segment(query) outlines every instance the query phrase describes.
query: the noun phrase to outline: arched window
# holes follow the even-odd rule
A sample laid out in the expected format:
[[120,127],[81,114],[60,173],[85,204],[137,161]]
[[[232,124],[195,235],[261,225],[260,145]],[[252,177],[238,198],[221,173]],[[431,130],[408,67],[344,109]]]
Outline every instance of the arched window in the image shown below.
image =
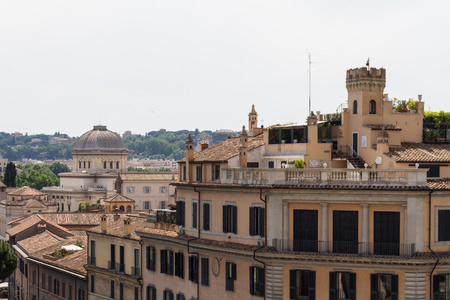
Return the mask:
[[88,169],[90,169],[91,162],[89,160],[88,163]]
[[120,211],[124,212],[124,207],[122,204],[119,208]]
[[126,209],[126,212],[131,212],[131,207],[129,204]]
[[116,169],[119,169],[119,162],[116,162]]
[[376,114],[376,102],[373,100],[372,99],[369,103],[369,114]]
[[81,170],[81,161],[79,161],[79,167]]
[[104,169],[108,168],[107,167],[107,163],[108,162],[104,161]]
[[353,114],[357,114],[357,109],[358,107],[357,100],[354,100],[353,105]]
[[83,164],[83,168],[86,169],[86,161],[84,161]]
[[113,162],[111,160],[110,165],[110,169],[113,169]]

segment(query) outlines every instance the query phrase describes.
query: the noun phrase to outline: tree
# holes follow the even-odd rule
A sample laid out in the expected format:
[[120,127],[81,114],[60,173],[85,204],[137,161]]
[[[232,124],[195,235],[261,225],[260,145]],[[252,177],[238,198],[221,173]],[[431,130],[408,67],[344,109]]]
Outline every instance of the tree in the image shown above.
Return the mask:
[[71,172],[70,168],[65,164],[58,162],[53,162],[50,166],[50,170],[59,178],[58,174],[60,173],[67,172]]
[[9,162],[7,165],[5,172],[4,180],[4,184],[8,186],[9,187],[15,187],[16,185],[16,177],[17,173],[15,164],[13,162]]
[[14,252],[7,241],[0,240],[0,280],[4,280],[7,278],[13,273],[17,266],[17,258]]

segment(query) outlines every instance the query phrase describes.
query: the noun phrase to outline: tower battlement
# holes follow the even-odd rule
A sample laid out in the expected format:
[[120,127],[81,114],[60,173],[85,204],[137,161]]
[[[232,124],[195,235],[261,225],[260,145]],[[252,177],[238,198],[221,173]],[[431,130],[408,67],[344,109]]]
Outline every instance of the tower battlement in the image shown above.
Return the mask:
[[346,81],[346,85],[348,92],[357,91],[364,91],[362,90],[371,91],[383,91],[385,87],[386,75],[386,70],[383,68],[378,69],[376,68],[371,68],[361,67],[347,70]]

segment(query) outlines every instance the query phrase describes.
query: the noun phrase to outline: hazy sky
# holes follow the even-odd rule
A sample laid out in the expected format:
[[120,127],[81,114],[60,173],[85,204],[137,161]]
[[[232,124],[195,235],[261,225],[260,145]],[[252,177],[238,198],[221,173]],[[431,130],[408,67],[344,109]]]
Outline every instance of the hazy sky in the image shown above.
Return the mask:
[[109,129],[122,133],[126,130],[141,134],[162,128],[173,130],[198,128],[202,130],[230,129],[237,130],[247,123],[247,116],[253,103],[264,126],[305,120],[308,113],[308,52],[312,57],[312,109],[333,113],[339,105],[347,100],[345,77],[346,69],[364,66],[369,56],[373,67],[387,68],[387,83],[385,91],[392,97],[407,99],[422,94],[426,109],[450,111],[450,1],[380,0],[376,1],[348,0],[298,0],[292,1],[270,0],[204,0],[60,1],[0,1],[0,131],[52,134],[56,131],[78,137],[98,123],[107,125]]

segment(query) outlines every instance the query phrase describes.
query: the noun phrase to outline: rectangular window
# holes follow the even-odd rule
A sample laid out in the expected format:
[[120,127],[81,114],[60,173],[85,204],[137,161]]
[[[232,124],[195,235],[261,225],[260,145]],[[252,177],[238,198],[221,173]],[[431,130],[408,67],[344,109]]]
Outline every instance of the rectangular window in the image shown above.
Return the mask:
[[167,187],[165,186],[160,186],[159,189],[160,193],[167,193]]
[[60,280],[56,279],[54,281],[54,293],[57,295],[59,295],[59,281]]
[[330,272],[330,289],[329,293],[330,297],[330,300],[356,300],[356,273],[342,272]]
[[184,164],[182,169],[183,171],[183,180],[186,181],[186,167]]
[[155,247],[151,246],[147,246],[146,249],[146,266],[148,270],[155,271]]
[[108,269],[113,270],[115,270],[115,244],[111,244],[110,247],[110,263],[108,267]]
[[115,282],[114,280],[110,280],[110,298],[113,298],[114,300],[115,294]]
[[145,201],[143,202],[144,206],[145,211],[146,210],[150,210],[151,208],[151,202],[149,201]]
[[160,207],[158,208],[162,209],[166,209],[167,207],[167,201],[160,201],[159,204]]
[[236,264],[232,262],[226,262],[226,271],[225,269],[226,275],[225,273],[226,281],[226,290],[229,291],[234,291],[234,282],[236,279]]
[[139,267],[140,267],[139,259],[140,261],[139,249],[134,249],[134,271],[132,273],[133,276],[139,277],[140,273]]
[[68,299],[70,300],[74,299],[72,297],[72,285],[70,284],[68,284]]
[[46,276],[43,272],[42,277],[42,281],[41,279],[42,283],[42,287],[41,285],[42,289],[45,289],[46,277]]
[[122,300],[124,299],[124,289],[123,282],[120,282],[119,285],[119,299]]
[[293,269],[295,270],[290,270],[290,299],[300,300],[307,299],[315,299],[315,282],[316,280],[315,271],[301,270],[297,270]]
[[143,193],[146,194],[151,193],[151,187],[149,186],[144,186],[143,189]]
[[146,289],[146,300],[156,300],[156,288],[154,286],[150,285],[148,285]]
[[173,265],[174,267],[173,260],[174,262],[173,251],[171,250],[160,250],[160,260],[161,258],[160,265],[161,273],[163,273],[169,275],[173,275]]
[[386,274],[371,274],[371,299],[378,300],[385,300],[398,299],[398,275]]
[[215,164],[213,167],[213,177],[212,177],[214,181],[216,181],[220,180],[220,164]]
[[35,285],[36,283],[36,270],[33,270],[32,273],[32,284]]
[[259,163],[257,162],[248,162],[247,164],[247,168],[259,168]]
[[81,288],[79,288],[78,291],[78,300],[84,300],[85,298],[85,291]]
[[318,252],[318,210],[294,210],[294,228],[293,232],[294,238],[293,245],[294,251],[307,252]]
[[90,278],[91,279],[90,282],[90,289],[91,293],[95,293],[95,279],[94,275],[91,275]]
[[185,300],[185,298],[184,294],[180,293],[179,292],[176,296],[176,300]]
[[420,163],[419,168],[425,168],[429,169],[427,172],[427,177],[430,178],[439,178],[440,176],[440,165],[425,165],[421,164]]
[[124,260],[124,249],[125,249],[123,245],[122,244],[119,248],[119,269],[116,271],[120,272],[124,272],[125,271]]
[[135,190],[135,187],[133,186],[128,186],[126,189],[127,193],[129,194],[133,194]]
[[134,300],[139,300],[139,289],[138,287],[134,287]]
[[196,256],[190,256],[189,259],[189,280],[195,283],[199,282],[198,281],[198,257]]
[[175,253],[175,276],[177,276],[181,278],[184,278],[184,256],[183,252],[179,251],[181,252]]
[[274,161],[269,161],[268,164],[268,168],[274,168]]
[[202,257],[201,260],[201,284],[205,286],[209,286],[209,258],[205,257]]
[[446,210],[442,209],[443,210],[438,210],[438,241],[450,241],[450,209]]
[[174,300],[173,297],[173,292],[170,290],[164,290],[163,295],[163,300]]
[[207,202],[203,203],[203,230],[208,231],[210,230],[210,208],[211,204]]
[[264,237],[265,213],[265,209],[261,207],[250,207],[249,210],[249,232],[251,236],[259,236]]
[[48,276],[48,291],[51,292],[52,292],[52,277],[50,276]]
[[398,256],[400,249],[400,212],[374,212],[374,255],[394,255]]
[[176,202],[176,224],[184,227],[185,225],[185,202],[180,200]]
[[224,205],[223,208],[223,232],[226,233],[237,233],[237,207],[234,205]]
[[90,251],[91,254],[89,263],[90,265],[94,265],[95,267],[96,263],[96,259],[95,246],[95,240],[91,240]]
[[202,182],[202,166],[196,166],[196,181],[198,182]]
[[62,281],[61,286],[61,295],[64,299],[66,296],[66,285],[65,281]]
[[358,254],[358,211],[333,211],[333,253],[339,253]]
[[263,297],[265,293],[265,272],[264,268],[254,266],[250,266],[250,293],[251,295]]
[[197,206],[197,202],[192,202],[192,228],[197,228],[198,212]]
[[[107,167],[106,163],[107,164],[108,163],[104,162],[103,166],[105,170]],[[81,169],[81,164],[80,167]]]

